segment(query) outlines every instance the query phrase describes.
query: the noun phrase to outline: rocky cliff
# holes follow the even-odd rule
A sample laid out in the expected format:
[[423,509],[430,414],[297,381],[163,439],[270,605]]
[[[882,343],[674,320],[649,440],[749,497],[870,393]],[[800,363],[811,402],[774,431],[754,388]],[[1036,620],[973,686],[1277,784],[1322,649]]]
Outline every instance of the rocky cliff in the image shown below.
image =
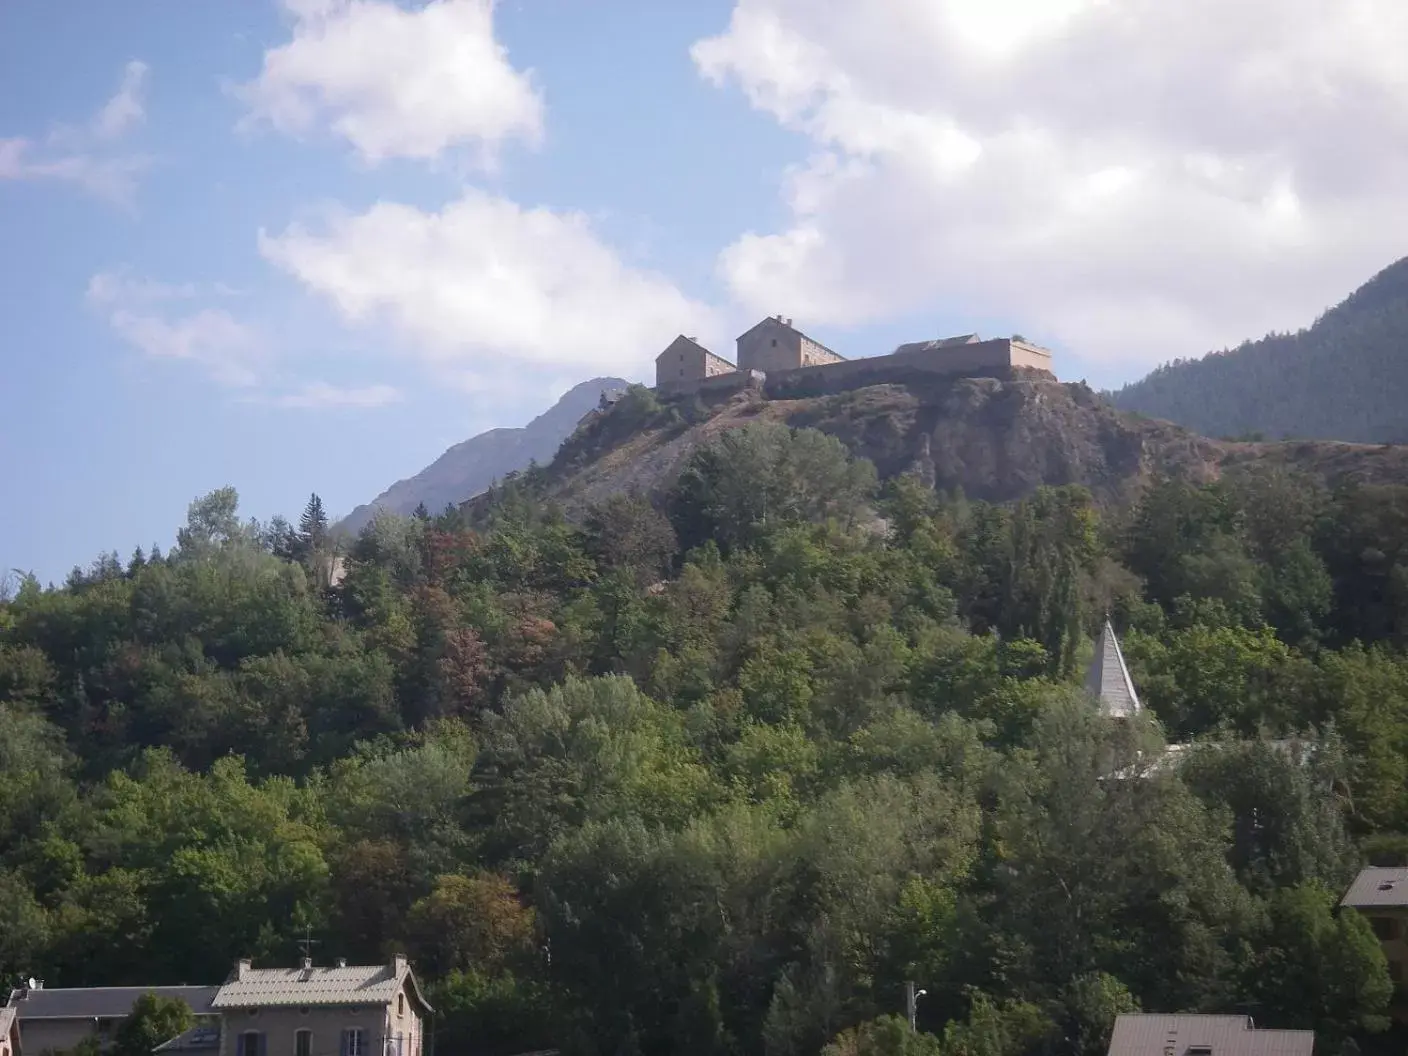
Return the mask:
[[548,472],[549,492],[570,512],[630,488],[653,493],[672,482],[691,452],[722,431],[769,419],[832,434],[875,464],[883,479],[912,470],[941,490],[962,489],[969,497],[1000,501],[1016,498],[1042,485],[1082,484],[1102,503],[1127,502],[1154,474],[1180,474],[1199,480],[1215,479],[1229,464],[1261,459],[1301,466],[1336,482],[1350,477],[1375,482],[1408,482],[1408,448],[1334,443],[1234,443],[1211,440],[1173,424],[1120,411],[1083,384],[1060,383],[1038,374],[1008,378],[953,378],[871,386],[843,393],[804,399],[768,399],[755,391],[737,393],[709,407],[690,400],[625,399],[610,411],[591,416],[566,443]]

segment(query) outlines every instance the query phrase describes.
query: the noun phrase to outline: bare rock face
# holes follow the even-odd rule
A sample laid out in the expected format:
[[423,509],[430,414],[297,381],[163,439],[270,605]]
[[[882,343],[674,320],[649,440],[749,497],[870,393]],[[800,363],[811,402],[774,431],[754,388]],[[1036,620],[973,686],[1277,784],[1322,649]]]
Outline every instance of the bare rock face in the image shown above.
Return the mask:
[[672,484],[693,451],[722,432],[763,419],[814,428],[840,439],[855,453],[874,462],[882,479],[912,472],[939,490],[961,490],[971,498],[1007,502],[1045,485],[1083,484],[1102,505],[1130,502],[1153,476],[1172,475],[1202,482],[1216,479],[1227,465],[1258,459],[1299,466],[1336,481],[1346,479],[1408,482],[1408,448],[1337,444],[1236,444],[1208,439],[1170,423],[1119,411],[1083,384],[1060,383],[1041,373],[1019,374],[1006,378],[929,378],[801,399],[769,399],[755,391],[740,392],[709,407],[674,399],[639,420],[615,420],[623,405],[588,420],[567,443],[549,470],[550,493],[570,514],[609,495],[629,490],[658,493]]

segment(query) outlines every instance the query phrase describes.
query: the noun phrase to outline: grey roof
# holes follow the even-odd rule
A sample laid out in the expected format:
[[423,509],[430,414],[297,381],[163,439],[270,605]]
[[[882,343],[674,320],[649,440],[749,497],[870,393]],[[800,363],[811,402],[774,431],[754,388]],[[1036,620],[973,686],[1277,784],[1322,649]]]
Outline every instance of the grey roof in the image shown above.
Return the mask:
[[895,349],[895,354],[923,351],[981,343],[982,339],[975,333],[971,333],[943,338],[902,344]]
[[1133,1013],[1118,1015],[1108,1051],[1110,1056],[1191,1056],[1261,1056],[1312,1056],[1314,1031],[1303,1030],[1255,1029],[1250,1017],[1230,1015]]
[[1369,867],[1361,870],[1340,904],[1355,907],[1408,907],[1408,867]]
[[1129,675],[1117,638],[1107,618],[1096,641],[1094,654],[1085,679],[1085,689],[1099,699],[1101,715],[1113,718],[1128,718],[1138,713],[1142,706]]
[[196,1025],[179,1035],[155,1047],[152,1051],[158,1053],[198,1052],[214,1051],[219,1049],[220,1029],[217,1024],[204,1023]]
[[144,987],[45,988],[18,991],[11,1001],[21,1022],[44,1019],[122,1018],[129,1014],[135,1001],[145,993],[155,993],[161,996],[180,998],[197,1014],[209,1014],[218,986],[150,986]]
[[233,978],[220,987],[211,1007],[216,1009],[316,1005],[322,1006],[388,1004],[394,1000],[403,983],[409,978],[409,987],[419,1003],[428,1009],[408,968],[398,969],[389,965],[368,966],[244,969],[239,978]]

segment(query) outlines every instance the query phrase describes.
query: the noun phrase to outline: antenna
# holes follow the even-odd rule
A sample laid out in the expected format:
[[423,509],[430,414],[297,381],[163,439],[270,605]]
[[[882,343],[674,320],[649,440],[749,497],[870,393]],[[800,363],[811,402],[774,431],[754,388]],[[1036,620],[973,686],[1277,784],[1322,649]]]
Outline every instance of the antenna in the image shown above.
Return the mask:
[[321,944],[319,940],[313,940],[311,937],[311,924],[305,924],[305,936],[297,942],[302,951],[304,960],[311,961],[312,946]]

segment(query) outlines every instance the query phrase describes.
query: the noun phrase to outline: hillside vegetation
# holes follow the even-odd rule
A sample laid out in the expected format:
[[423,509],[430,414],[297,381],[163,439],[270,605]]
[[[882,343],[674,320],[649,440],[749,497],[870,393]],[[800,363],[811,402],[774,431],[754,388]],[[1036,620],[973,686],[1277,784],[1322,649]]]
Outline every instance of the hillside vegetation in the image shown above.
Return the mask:
[[1408,259],[1404,259],[1387,268],[1308,328],[1295,333],[1275,334],[1197,359],[1178,359],[1110,395],[1118,407],[1165,419],[1213,437],[1315,438],[1362,442],[1408,443]]
[[[236,956],[292,965],[307,926],[322,957],[375,961],[403,948],[429,984],[439,1050],[508,1054],[556,1045],[568,1053],[891,1053],[1099,1056],[1119,1010],[1254,1011],[1259,1026],[1314,1027],[1323,1046],[1391,1050],[1387,964],[1365,921],[1334,906],[1360,863],[1404,860],[1408,825],[1408,487],[1351,483],[1333,490],[1291,469],[1245,464],[1210,482],[1155,477],[1135,505],[1097,504],[1083,486],[1042,486],[1005,505],[933,492],[917,470],[888,480],[834,437],[765,420],[699,441],[654,503],[626,492],[587,503],[574,523],[546,495],[560,466],[515,476],[470,511],[374,519],[346,553],[347,577],[323,587],[332,539],[315,501],[297,527],[242,522],[231,488],[196,501],[170,553],[103,558],[56,590],[23,580],[0,606],[0,975],[39,975],[51,986],[220,981]],[[1078,687],[1091,635],[1110,612],[1150,712],[1130,730],[1105,722]],[[1107,781],[1112,759],[1157,758],[1162,739],[1218,741],[1181,769]],[[918,1038],[896,1028],[906,978],[924,987]],[[1259,741],[1294,733],[1315,748],[1302,767]]]

